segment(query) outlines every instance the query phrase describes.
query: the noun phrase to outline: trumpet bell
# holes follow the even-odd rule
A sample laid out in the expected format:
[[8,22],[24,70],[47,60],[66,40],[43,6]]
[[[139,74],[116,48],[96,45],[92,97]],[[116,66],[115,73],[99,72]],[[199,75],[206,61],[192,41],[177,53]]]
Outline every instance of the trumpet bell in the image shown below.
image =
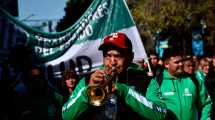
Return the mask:
[[88,91],[87,89],[87,93],[88,99],[90,104],[94,106],[101,106],[105,103],[108,96],[108,94],[106,90],[105,90],[103,86],[101,89],[101,86],[89,86]]
[[106,74],[104,77],[104,82],[99,84],[95,84],[88,87],[87,92],[88,100],[91,105],[96,106],[102,106],[107,100],[110,96],[111,91],[110,93],[110,91],[113,81],[112,81],[116,74],[115,69],[115,67],[110,68],[112,69],[112,73],[110,74]]

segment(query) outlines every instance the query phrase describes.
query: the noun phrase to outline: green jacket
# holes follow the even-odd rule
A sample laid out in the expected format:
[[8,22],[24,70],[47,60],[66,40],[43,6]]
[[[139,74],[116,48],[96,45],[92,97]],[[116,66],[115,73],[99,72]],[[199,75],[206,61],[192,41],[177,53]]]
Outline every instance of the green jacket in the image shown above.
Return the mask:
[[[206,91],[203,81],[199,80],[199,100],[197,100],[196,86],[195,85],[190,77],[179,78],[175,78],[171,77],[168,71],[164,69],[163,74],[163,80],[161,84],[160,89],[162,96],[162,101],[166,103],[167,108],[173,112],[179,120],[196,120],[197,114],[197,106],[202,109],[201,110],[201,120],[206,120],[210,119],[210,114],[212,102]],[[150,86],[147,91],[147,97],[149,92],[150,93],[154,86]],[[152,84],[156,83],[158,84],[154,77],[151,82]]]
[[197,70],[196,72],[195,70],[195,75],[197,79],[202,81],[205,82],[206,75],[204,74],[202,70]]
[[[165,118],[166,112],[165,106],[162,102],[158,100],[160,96],[159,95],[159,88],[154,87],[153,91],[157,91],[158,92],[153,92],[150,97],[151,98],[146,98],[141,94],[140,93],[142,92],[136,92],[139,90],[134,87],[137,87],[130,84],[129,86],[128,80],[123,80],[128,82],[121,82],[119,77],[118,83],[116,83],[117,89],[116,94],[118,98],[119,98],[117,103],[121,104],[121,106],[119,105],[118,109],[124,109],[122,110],[118,110],[119,112],[118,114],[120,119],[126,119],[122,117],[125,116],[130,116],[131,120],[132,119],[132,115],[135,120],[135,115],[134,117],[132,111],[136,114],[142,117],[141,119],[146,119],[161,120]],[[62,109],[62,115],[64,120],[68,120],[85,119],[89,120],[93,113],[94,115],[95,113],[89,111],[97,109],[100,109],[100,107],[95,108],[88,103],[88,98],[86,94],[86,89],[87,91],[88,86],[86,83],[86,78],[85,78],[81,80],[80,80],[79,84],[78,84],[70,98],[64,105]],[[131,70],[136,72],[140,70],[137,65],[133,65],[127,70],[128,74]],[[126,113],[123,112],[127,110],[125,109],[130,109],[132,112]],[[100,112],[101,111],[97,111],[97,116]],[[131,79],[135,79],[135,77],[131,77]],[[128,75],[124,75],[124,77],[129,75],[127,74]],[[155,101],[156,102],[151,102],[151,101]],[[90,113],[91,114],[86,114],[86,113]],[[143,70],[142,72],[139,73],[143,73]],[[124,108],[121,107],[123,106]]]

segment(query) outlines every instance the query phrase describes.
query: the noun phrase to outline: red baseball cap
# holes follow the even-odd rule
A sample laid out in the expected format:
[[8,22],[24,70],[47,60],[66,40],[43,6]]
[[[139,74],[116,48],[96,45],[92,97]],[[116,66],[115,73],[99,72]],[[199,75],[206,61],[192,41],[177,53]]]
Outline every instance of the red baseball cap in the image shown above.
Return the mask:
[[121,49],[125,49],[132,50],[132,45],[131,41],[126,35],[126,34],[119,32],[115,32],[117,33],[113,33],[105,37],[103,43],[99,46],[99,50],[103,50],[103,49],[108,47],[109,46],[114,46]]

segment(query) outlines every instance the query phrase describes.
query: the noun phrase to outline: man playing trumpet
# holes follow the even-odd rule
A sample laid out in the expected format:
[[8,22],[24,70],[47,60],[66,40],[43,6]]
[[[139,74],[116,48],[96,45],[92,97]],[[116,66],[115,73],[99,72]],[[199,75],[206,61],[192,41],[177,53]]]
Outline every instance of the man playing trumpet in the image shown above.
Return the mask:
[[[104,38],[104,42],[99,46],[99,50],[103,51],[103,64],[102,68],[92,73],[89,79],[89,85],[86,78],[82,79],[77,86],[74,91],[69,100],[64,104],[63,109],[62,115],[64,120],[74,120],[78,119],[89,120],[126,120],[124,119],[133,120],[154,119],[161,120],[165,118],[167,112],[166,108],[164,104],[160,102],[159,86],[151,84],[155,89],[146,95],[151,97],[149,98],[144,97],[145,92],[148,84],[144,83],[147,81],[147,76],[145,71],[143,71],[141,67],[133,63],[132,63],[134,55],[132,49],[132,44],[129,38],[123,33],[117,32],[119,33],[114,33]],[[106,83],[105,85],[102,83]]]

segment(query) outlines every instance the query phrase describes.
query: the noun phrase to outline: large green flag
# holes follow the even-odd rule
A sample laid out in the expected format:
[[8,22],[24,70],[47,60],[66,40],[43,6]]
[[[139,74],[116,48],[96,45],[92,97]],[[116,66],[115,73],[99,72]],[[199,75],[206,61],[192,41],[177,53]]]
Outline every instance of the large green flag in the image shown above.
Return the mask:
[[57,72],[60,70],[60,65],[64,65],[66,70],[70,65],[72,63],[77,65],[77,71],[82,72],[91,71],[98,68],[102,63],[102,52],[98,51],[98,47],[101,43],[104,37],[107,35],[118,31],[126,33],[131,40],[134,47],[134,60],[146,58],[146,53],[137,29],[125,1],[123,0],[94,0],[93,2],[86,11],[75,24],[70,27],[64,31],[61,32],[51,33],[42,32],[32,28],[22,23],[18,20],[7,13],[4,9],[0,8],[1,12],[13,23],[17,26],[21,28],[27,36],[27,40],[26,45],[32,48],[39,61],[46,66],[51,66],[55,68],[54,71]]

